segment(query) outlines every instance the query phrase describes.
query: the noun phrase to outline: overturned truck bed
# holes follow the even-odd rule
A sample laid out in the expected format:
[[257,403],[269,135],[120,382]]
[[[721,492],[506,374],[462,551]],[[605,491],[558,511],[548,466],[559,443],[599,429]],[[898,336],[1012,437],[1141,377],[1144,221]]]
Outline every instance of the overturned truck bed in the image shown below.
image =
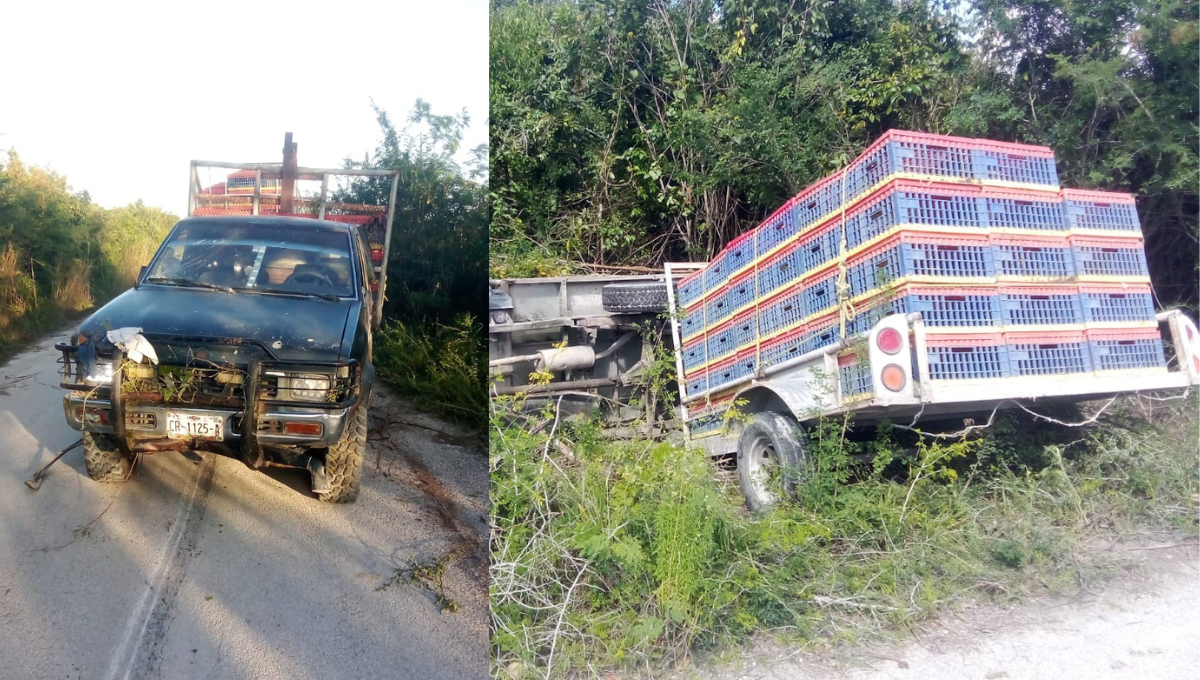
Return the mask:
[[[664,274],[623,276],[596,275],[492,280],[489,301],[489,361],[492,377],[491,396],[519,396],[525,407],[538,407],[553,399],[566,412],[588,412],[599,407],[616,430],[635,423],[639,432],[662,432],[668,415],[657,398],[660,390],[646,388],[657,380],[664,367],[673,365],[666,325],[667,292]],[[673,382],[658,386],[664,394],[675,390]]]

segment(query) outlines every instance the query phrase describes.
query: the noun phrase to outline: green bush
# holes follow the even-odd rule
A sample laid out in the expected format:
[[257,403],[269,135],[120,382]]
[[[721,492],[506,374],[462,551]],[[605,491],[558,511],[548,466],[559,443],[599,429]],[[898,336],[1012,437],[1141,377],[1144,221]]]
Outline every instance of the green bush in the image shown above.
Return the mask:
[[480,427],[486,420],[487,406],[486,369],[486,341],[482,325],[472,316],[463,313],[449,325],[408,323],[397,320],[387,322],[374,337],[374,362],[378,375],[394,387],[398,393],[411,399],[419,406],[433,410],[464,424]]

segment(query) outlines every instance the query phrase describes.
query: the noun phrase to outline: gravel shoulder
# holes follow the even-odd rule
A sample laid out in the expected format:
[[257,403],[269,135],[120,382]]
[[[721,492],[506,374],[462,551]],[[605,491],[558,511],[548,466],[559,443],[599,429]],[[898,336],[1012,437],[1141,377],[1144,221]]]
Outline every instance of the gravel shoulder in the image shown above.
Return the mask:
[[1200,677],[1200,557],[1195,540],[1169,541],[1161,543],[1120,545],[1110,548],[1122,565],[1122,574],[1109,581],[1090,584],[1070,598],[1042,596],[1007,609],[995,604],[976,604],[938,617],[920,626],[920,631],[897,643],[839,646],[829,650],[802,653],[790,652],[776,643],[765,643],[729,664],[691,671],[688,676],[705,680],[779,680],[801,678],[816,680],[1049,680],[1123,680],[1146,679],[1168,680]]
[[[373,399],[369,453],[362,492],[357,504],[331,507],[309,493],[307,472],[279,469],[253,471],[239,461],[207,453],[161,453],[143,457],[125,485],[96,484],[87,478],[78,449],[51,468],[37,493],[22,484],[57,451],[79,438],[63,421],[52,336],[0,368],[0,487],[0,633],[1,678],[156,678],[481,678],[487,673],[487,469],[482,438],[414,410],[411,405],[382,391]],[[441,575],[412,579],[414,566],[444,565]]]

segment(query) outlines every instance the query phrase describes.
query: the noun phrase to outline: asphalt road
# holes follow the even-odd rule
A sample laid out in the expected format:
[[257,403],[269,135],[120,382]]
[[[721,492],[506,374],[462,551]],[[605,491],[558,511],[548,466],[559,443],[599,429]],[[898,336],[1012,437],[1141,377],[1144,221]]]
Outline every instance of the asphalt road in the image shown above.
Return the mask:
[[[487,468],[480,441],[380,393],[372,402],[372,438],[362,492],[356,504],[332,507],[309,494],[307,473],[288,470],[252,471],[239,461],[207,453],[158,453],[141,459],[131,479],[123,485],[96,484],[87,478],[79,449],[51,468],[39,492],[22,484],[57,451],[79,438],[64,422],[53,347],[55,335],[0,368],[0,678],[78,678],[83,680],[285,678],[484,678],[487,673]],[[446,564],[442,578],[410,579],[412,564],[434,565]]]

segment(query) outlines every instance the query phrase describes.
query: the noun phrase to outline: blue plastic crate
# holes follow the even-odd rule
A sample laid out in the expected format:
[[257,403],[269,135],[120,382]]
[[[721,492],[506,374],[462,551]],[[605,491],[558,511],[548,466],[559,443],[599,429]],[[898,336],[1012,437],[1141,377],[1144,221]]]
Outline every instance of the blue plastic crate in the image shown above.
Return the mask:
[[905,273],[900,244],[891,247],[876,252],[850,265],[847,272],[847,278],[850,288],[850,293],[853,298],[873,290],[886,287],[894,280]]
[[1035,277],[1041,279],[1065,279],[1075,276],[1076,268],[1070,247],[1059,247],[1014,241],[1004,242],[998,241],[994,247],[994,257],[996,272],[1001,276]]
[[976,245],[971,242],[948,243],[934,242],[901,243],[904,266],[903,275],[937,276],[948,277],[991,277],[995,275],[995,268],[992,257],[992,250],[984,245]]
[[1156,318],[1152,296],[1148,288],[1142,290],[1116,291],[1084,288],[1080,292],[1080,303],[1084,321],[1088,323],[1123,322],[1152,321]]
[[714,361],[723,358],[735,351],[736,347],[734,343],[734,334],[732,326],[724,326],[714,331],[710,331],[707,337],[707,341],[708,361]]
[[725,262],[731,277],[748,265],[752,264],[755,259],[755,240],[752,233],[731,242],[725,249]]
[[679,321],[681,338],[690,338],[704,329],[704,316],[703,304],[697,304],[694,309],[684,311]]
[[901,298],[895,298],[884,301],[873,301],[865,308],[858,311],[853,319],[848,320],[846,327],[846,336],[848,337],[868,332],[871,328],[885,317],[891,314],[905,312],[905,300]]
[[842,399],[873,392],[873,383],[869,361],[856,361],[839,367],[839,380]]
[[690,399],[708,390],[708,378],[706,370],[694,376],[686,378],[685,384],[687,396]]
[[758,312],[758,322],[761,335],[765,337],[798,324],[807,316],[803,303],[803,289],[797,287],[792,291],[781,296],[760,306]]
[[726,318],[731,315],[734,310],[730,299],[729,292],[727,289],[716,293],[710,293],[709,297],[705,300],[705,313],[707,317],[707,322],[710,328],[719,324]]
[[703,273],[701,275],[681,283],[677,286],[676,291],[677,305],[680,309],[691,304],[700,298],[704,291],[704,286]]
[[768,262],[761,264],[757,272],[758,280],[758,296],[763,297],[768,296],[777,290],[797,281],[804,270],[801,265],[799,253],[795,247],[791,247],[779,253]]
[[1038,185],[1048,187],[1057,188],[1059,184],[1054,158],[1046,156],[977,148],[971,151],[973,174],[976,179]]
[[835,321],[833,323],[816,328],[810,329],[805,332],[801,346],[801,354],[806,353],[829,346],[841,340],[841,331],[839,322]]
[[690,345],[685,345],[682,351],[682,361],[685,375],[689,373],[694,369],[707,363],[706,343],[701,340]]
[[1002,321],[1006,325],[1035,325],[1078,324],[1083,322],[1083,316],[1077,291],[1072,287],[1068,289],[1038,289],[1034,290],[1004,289],[999,290],[999,297]]
[[840,228],[837,222],[833,222],[821,227],[821,231],[810,237],[806,237],[796,246],[801,269],[805,272],[810,271],[827,263],[838,256],[840,245]]
[[1022,229],[1053,232],[1062,232],[1067,229],[1062,202],[1056,197],[1052,199],[1044,199],[1031,192],[990,190],[980,199],[981,225],[993,229]]
[[1166,362],[1161,337],[1110,337],[1090,337],[1088,343],[1093,366],[1095,371],[1111,370],[1166,367]]
[[740,315],[733,320],[733,344],[739,351],[748,347],[753,347],[758,337],[757,320],[752,309],[750,312],[745,314]]
[[847,184],[847,197],[854,197],[869,190],[894,173],[904,173],[944,177],[952,179],[964,179],[973,177],[973,165],[971,151],[953,141],[919,133],[898,132],[889,134],[888,141],[874,145],[848,167]]
[[982,226],[980,214],[979,197],[977,191],[948,187],[933,189],[918,188],[913,183],[900,181],[896,183],[890,192],[854,210],[852,215],[848,216],[846,226],[847,249],[852,249],[884,233],[901,224],[918,224],[953,228],[978,228]]
[[848,275],[851,296],[855,297],[889,285],[893,281],[902,277],[914,275],[965,278],[990,277],[995,275],[991,249],[982,245],[976,245],[972,243],[898,242],[889,246],[885,245],[856,260],[849,268]]
[[1006,377],[1008,373],[1008,362],[1007,347],[1003,344],[990,344],[1000,340],[999,336],[986,342],[975,336],[967,335],[956,335],[935,339],[931,337],[927,338],[929,374],[932,380],[984,379]]
[[[794,217],[798,232],[802,232],[827,217],[842,205],[842,187],[838,176],[834,175],[826,178],[795,199]],[[851,197],[847,193],[847,201]]]
[[817,280],[805,282],[803,289],[803,304],[808,315],[817,315],[836,306],[838,302],[837,289],[838,272],[834,271]]
[[790,333],[765,345],[760,350],[762,364],[764,368],[780,364],[803,355],[804,333]]
[[798,233],[794,206],[787,204],[761,225],[757,230],[756,257],[760,258],[764,256],[780,244],[786,241]]
[[726,264],[727,253],[723,251],[711,259],[709,264],[704,271],[704,289],[708,292],[714,291],[724,285],[729,279],[730,272]]
[[1037,339],[1010,339],[1008,350],[1010,376],[1051,375],[1091,372],[1091,362],[1088,344],[1080,334],[1078,341],[1065,341],[1052,337]]
[[755,298],[755,281],[753,273],[748,274],[738,278],[731,282],[729,290],[727,294],[730,306],[735,312],[740,309],[753,302]]
[[1126,246],[1120,243],[1103,243],[1095,241],[1076,241],[1071,248],[1077,275],[1118,276],[1134,276],[1143,277],[1148,275],[1145,253],[1140,241],[1136,245]]
[[724,419],[724,413],[719,414],[709,414],[689,422],[688,426],[691,436],[695,437],[701,435],[718,430],[722,427]]
[[1126,233],[1141,234],[1141,227],[1135,203],[1128,196],[1078,190],[1063,190],[1064,228],[1108,231],[1116,233]]
[[996,294],[989,290],[988,292],[968,293],[964,291],[946,292],[909,292],[900,297],[901,310],[907,313],[921,313],[924,325],[931,327],[987,327],[999,325],[999,305]]
[[753,352],[746,355],[737,357],[734,361],[724,362],[709,369],[709,381],[710,389],[716,389],[753,374],[755,369],[755,358]]

